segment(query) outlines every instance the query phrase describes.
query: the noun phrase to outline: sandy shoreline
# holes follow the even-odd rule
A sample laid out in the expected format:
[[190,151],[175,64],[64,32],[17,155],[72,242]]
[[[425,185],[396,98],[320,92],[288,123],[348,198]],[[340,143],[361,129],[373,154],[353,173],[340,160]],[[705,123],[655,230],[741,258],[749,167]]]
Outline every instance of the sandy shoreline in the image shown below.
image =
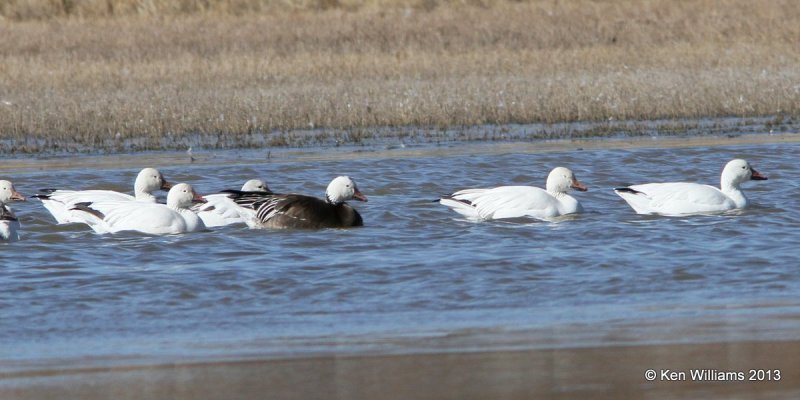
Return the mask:
[[[800,370],[796,367],[800,354],[800,341],[746,341],[702,344],[682,344],[576,348],[535,350],[363,356],[329,356],[299,359],[180,363],[135,367],[91,368],[0,375],[0,398],[27,399],[55,398],[64,399],[141,399],[145,398],[184,399],[231,399],[260,398],[303,399],[476,399],[583,398],[601,399],[644,398],[656,399],[667,398],[797,398],[800,394]],[[717,380],[692,380],[692,369],[708,373],[733,372],[735,381]],[[780,381],[750,381],[750,377],[758,378],[758,370],[769,371],[775,380],[776,370],[780,371]],[[649,369],[656,371],[656,380],[648,381],[644,376]],[[668,380],[671,371],[676,378],[685,380]]]

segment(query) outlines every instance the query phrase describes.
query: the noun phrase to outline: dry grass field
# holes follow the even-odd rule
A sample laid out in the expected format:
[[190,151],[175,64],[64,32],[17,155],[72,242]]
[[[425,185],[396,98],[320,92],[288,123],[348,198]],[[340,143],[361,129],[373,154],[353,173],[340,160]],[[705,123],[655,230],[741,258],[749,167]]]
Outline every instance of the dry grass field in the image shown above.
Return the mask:
[[430,0],[8,0],[0,2],[0,148],[2,152],[111,150],[118,151],[182,147],[201,136],[205,145],[221,147],[263,145],[298,144],[285,138],[297,130],[372,132],[381,127],[418,127],[436,129],[490,124],[672,119],[730,116],[773,116],[787,120],[800,115],[800,7],[792,0],[757,1],[587,0],[558,1]]

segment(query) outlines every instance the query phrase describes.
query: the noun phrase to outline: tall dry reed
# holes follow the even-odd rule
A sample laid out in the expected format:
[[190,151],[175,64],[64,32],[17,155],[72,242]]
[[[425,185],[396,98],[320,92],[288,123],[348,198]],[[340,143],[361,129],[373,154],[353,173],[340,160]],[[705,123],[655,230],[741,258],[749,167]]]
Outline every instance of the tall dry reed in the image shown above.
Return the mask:
[[742,0],[675,2],[669,0],[480,2],[322,1],[318,3],[234,0],[216,2],[141,0],[76,1],[13,0],[0,7],[5,18],[0,27],[0,121],[0,142],[5,150],[29,151],[73,145],[115,149],[124,144],[139,148],[180,147],[194,134],[214,138],[207,143],[222,146],[247,146],[253,133],[315,128],[346,129],[403,126],[446,127],[487,124],[772,115],[793,116],[800,114],[800,12],[793,1],[754,2]]

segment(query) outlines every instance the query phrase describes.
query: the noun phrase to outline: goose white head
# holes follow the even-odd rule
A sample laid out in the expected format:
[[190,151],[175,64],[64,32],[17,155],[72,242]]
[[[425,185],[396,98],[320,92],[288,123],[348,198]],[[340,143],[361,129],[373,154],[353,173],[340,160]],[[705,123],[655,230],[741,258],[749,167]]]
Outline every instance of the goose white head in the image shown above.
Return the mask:
[[751,180],[767,180],[768,178],[752,168],[746,160],[740,159],[735,159],[728,162],[724,168],[721,175],[721,188],[723,191],[727,188],[737,188],[744,182]]
[[206,200],[195,192],[191,185],[185,183],[181,183],[173,186],[169,191],[167,197],[167,206],[173,209],[188,209],[195,203],[205,203]]
[[18,201],[25,201],[26,199],[23,195],[16,191],[16,190],[11,182],[6,180],[0,180],[0,205],[1,205],[13,200]]
[[261,181],[263,180],[256,179],[249,180],[242,186],[241,191],[252,192],[269,192],[270,190],[265,182]]
[[366,202],[367,201],[367,197],[359,191],[354,181],[349,176],[340,176],[331,181],[331,182],[328,186],[326,192],[326,197],[329,202],[333,204],[340,204],[349,200],[353,199]]
[[577,180],[574,174],[570,169],[563,167],[555,167],[550,173],[547,179],[546,186],[547,191],[553,194],[559,194],[566,193],[572,189],[583,191],[587,191],[587,187]]
[[143,168],[137,176],[134,187],[135,194],[137,199],[148,198],[153,197],[152,193],[159,190],[168,190],[173,186],[168,182],[166,181],[161,173],[156,168]]

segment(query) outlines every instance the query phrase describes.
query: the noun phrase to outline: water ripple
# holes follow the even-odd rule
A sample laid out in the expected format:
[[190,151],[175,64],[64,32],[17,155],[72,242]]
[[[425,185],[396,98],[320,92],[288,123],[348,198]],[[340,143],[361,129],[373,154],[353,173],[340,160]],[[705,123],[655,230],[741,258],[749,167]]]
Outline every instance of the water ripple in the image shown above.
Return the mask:
[[[333,175],[348,174],[354,177],[371,202],[356,204],[368,225],[361,229],[310,231],[261,231],[229,226],[200,234],[150,237],[136,235],[98,236],[83,226],[56,226],[37,200],[13,205],[23,224],[23,241],[1,245],[0,338],[0,356],[28,358],[96,352],[114,354],[130,343],[167,343],[173,347],[196,352],[198,340],[295,339],[301,337],[401,331],[406,333],[493,327],[552,327],[564,323],[610,324],[652,318],[655,308],[659,319],[719,313],[718,304],[794,300],[799,292],[798,187],[800,144],[771,144],[675,149],[598,150],[346,160],[178,166],[161,168],[170,181],[189,181],[205,193],[240,186],[245,179],[264,178],[275,191],[322,194]],[[556,165],[570,166],[591,191],[578,194],[588,213],[550,223],[525,220],[484,223],[469,222],[430,200],[458,189],[506,184],[543,185],[548,171]],[[636,215],[610,189],[616,186],[654,181],[688,180],[716,184],[721,166],[732,157],[745,157],[771,180],[745,185],[754,206],[747,210],[707,216],[669,218]],[[10,177],[25,194],[71,181],[75,187],[126,188],[138,170],[112,170],[21,172]],[[52,344],[76,343],[91,339],[92,346],[61,346],[55,355]],[[164,350],[156,345],[140,345],[138,352]],[[799,311],[783,304],[780,310]]]

